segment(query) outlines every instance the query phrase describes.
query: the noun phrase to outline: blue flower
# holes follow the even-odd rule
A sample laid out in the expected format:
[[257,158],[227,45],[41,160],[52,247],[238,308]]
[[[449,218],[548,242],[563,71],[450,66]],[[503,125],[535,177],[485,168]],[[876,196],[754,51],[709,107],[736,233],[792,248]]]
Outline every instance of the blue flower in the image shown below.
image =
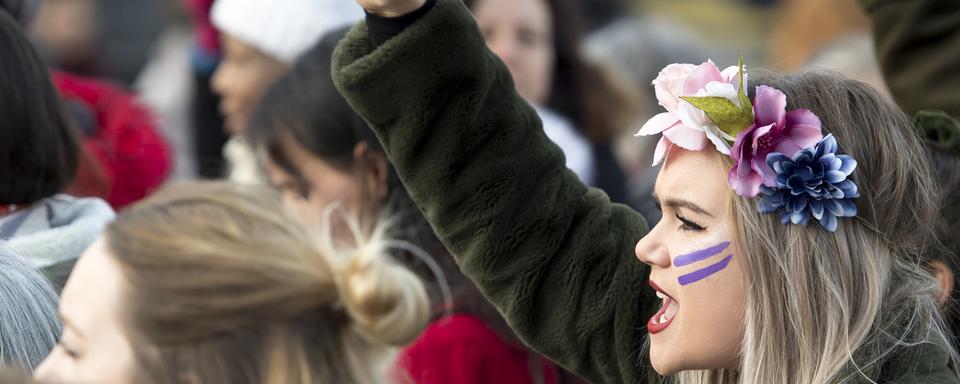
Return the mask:
[[779,210],[782,224],[796,224],[807,225],[811,217],[817,219],[822,228],[833,233],[837,227],[837,217],[856,217],[857,211],[852,199],[859,197],[857,185],[848,178],[856,167],[856,161],[848,155],[837,155],[837,140],[831,135],[827,135],[818,144],[803,149],[795,154],[792,158],[777,152],[770,153],[767,157],[767,163],[776,174],[776,187],[761,186],[761,194],[757,209],[763,213],[771,213]]

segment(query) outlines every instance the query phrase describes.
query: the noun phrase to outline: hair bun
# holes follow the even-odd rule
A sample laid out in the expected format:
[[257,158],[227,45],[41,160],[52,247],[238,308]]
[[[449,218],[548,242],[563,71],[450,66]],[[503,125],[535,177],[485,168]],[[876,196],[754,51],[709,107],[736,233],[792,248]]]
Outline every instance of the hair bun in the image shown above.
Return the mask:
[[413,272],[392,260],[376,234],[372,240],[354,251],[348,258],[339,274],[340,287],[342,300],[347,311],[361,333],[377,342],[396,346],[408,344],[423,330],[429,320],[429,300],[423,283]]

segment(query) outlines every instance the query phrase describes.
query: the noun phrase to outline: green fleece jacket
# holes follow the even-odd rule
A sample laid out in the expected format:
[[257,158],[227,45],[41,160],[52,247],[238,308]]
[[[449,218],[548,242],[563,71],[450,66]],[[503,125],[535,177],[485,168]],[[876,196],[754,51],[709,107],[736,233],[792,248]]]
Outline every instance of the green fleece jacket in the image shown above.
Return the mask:
[[912,114],[922,110],[943,110],[955,118],[960,118],[960,0],[858,0],[871,20],[878,61],[888,86],[895,100],[907,112]]
[[[371,41],[366,23],[355,26],[337,48],[333,61],[334,81],[352,106],[374,129],[412,197],[460,265],[505,316],[520,338],[558,363],[594,383],[642,383],[659,381],[644,350],[646,321],[655,313],[660,302],[647,284],[649,269],[634,257],[634,245],[649,230],[643,217],[628,207],[610,202],[602,192],[585,187],[565,165],[563,154],[544,134],[536,112],[517,95],[508,70],[485,46],[484,39],[467,10],[456,0],[440,0],[432,10],[394,37],[378,46]],[[936,345],[925,344],[904,351],[867,372],[874,381],[904,383],[953,383],[944,351]]]

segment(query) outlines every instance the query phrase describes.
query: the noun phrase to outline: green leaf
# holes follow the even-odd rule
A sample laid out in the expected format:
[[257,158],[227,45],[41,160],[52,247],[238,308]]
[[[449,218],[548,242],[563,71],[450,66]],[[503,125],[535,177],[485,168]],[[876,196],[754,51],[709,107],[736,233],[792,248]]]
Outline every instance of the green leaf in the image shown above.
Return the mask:
[[682,96],[681,98],[700,110],[704,111],[714,124],[722,131],[733,137],[741,131],[753,123],[752,107],[748,109],[749,113],[724,97],[714,96]]

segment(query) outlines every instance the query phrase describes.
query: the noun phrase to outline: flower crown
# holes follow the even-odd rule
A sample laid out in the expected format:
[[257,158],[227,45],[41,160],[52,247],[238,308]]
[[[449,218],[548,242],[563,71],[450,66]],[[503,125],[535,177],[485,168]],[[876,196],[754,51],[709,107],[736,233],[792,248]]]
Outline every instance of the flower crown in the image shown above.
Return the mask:
[[782,223],[807,225],[812,217],[827,231],[835,232],[838,217],[856,217],[857,211],[852,199],[859,197],[857,186],[849,177],[857,163],[851,156],[838,154],[838,144],[832,135],[823,136],[819,118],[811,111],[804,109],[786,110],[786,95],[780,90],[762,85],[758,86],[752,104],[745,91],[748,78],[741,59],[739,65],[726,68],[722,72],[711,60],[699,65],[685,64],[671,64],[664,68],[652,83],[659,103],[666,111],[655,116],[644,124],[636,136],[662,134],[654,154],[653,166],[662,162],[673,145],[692,151],[704,150],[710,143],[721,153],[731,156],[734,164],[728,175],[728,182],[738,195],[750,198],[759,197],[758,210],[763,213],[779,212]]

